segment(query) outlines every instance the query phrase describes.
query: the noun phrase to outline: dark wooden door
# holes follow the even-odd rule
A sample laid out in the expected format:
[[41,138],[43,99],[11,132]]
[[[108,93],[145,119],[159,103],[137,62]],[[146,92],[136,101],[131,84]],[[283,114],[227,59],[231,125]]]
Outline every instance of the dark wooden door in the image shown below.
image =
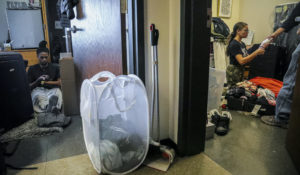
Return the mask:
[[75,9],[76,19],[71,20],[71,27],[75,26],[80,30],[75,33],[72,33],[72,42],[73,54],[77,78],[77,88],[80,89],[81,83],[84,79],[92,77],[95,74],[101,71],[109,71],[117,75],[123,74],[123,63],[126,62],[121,60],[127,58],[122,58],[122,48],[124,42],[122,42],[120,0],[81,0]]
[[290,118],[288,131],[286,141],[286,145],[287,149],[290,154],[292,159],[294,162],[295,166],[298,170],[300,173],[300,65],[300,61],[299,59],[298,68],[296,81],[296,85],[295,85],[293,98],[292,109]]

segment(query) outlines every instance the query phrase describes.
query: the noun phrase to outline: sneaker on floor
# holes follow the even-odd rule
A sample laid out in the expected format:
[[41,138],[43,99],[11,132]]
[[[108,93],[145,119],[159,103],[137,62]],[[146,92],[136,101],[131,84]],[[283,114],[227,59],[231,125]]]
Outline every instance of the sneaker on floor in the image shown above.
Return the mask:
[[229,121],[232,121],[232,117],[230,112],[228,111],[222,111],[222,115],[223,117],[227,117],[231,120]]
[[221,117],[219,113],[218,112],[214,112],[211,117],[211,123],[213,123],[216,127],[218,125],[220,118]]
[[275,126],[287,129],[288,127],[288,123],[283,121],[281,121],[275,118],[275,116],[262,116],[261,119],[262,122],[266,124],[271,126]]
[[229,130],[230,118],[222,116],[220,116],[218,123],[216,126],[215,134],[216,133],[218,135],[223,136],[227,134]]

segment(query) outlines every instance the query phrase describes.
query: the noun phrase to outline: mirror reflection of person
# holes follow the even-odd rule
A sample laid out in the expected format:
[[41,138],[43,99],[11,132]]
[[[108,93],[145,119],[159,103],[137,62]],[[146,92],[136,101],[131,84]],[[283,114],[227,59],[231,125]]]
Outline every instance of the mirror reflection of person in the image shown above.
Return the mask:
[[60,75],[60,71],[58,65],[55,65],[48,62],[49,55],[49,51],[46,46],[47,42],[45,41],[41,41],[38,48],[36,52],[39,60],[39,63],[30,67],[28,71],[28,79],[30,87],[32,94],[31,92],[35,112],[53,112],[53,110],[61,110],[62,98],[60,87],[61,85]]
[[[263,123],[273,126],[278,126],[283,128],[287,128],[288,124],[289,116],[290,118],[292,99],[293,95],[293,91],[295,84],[298,65],[300,54],[300,45],[299,43],[297,47],[294,51],[287,71],[285,74],[283,81],[283,86],[280,91],[276,100],[276,103],[275,116],[262,116],[261,119]],[[280,35],[281,33],[290,31],[293,27],[297,26],[298,24],[295,20],[296,17],[300,17],[300,1],[293,10],[291,14],[288,18],[282,25],[282,26],[275,31],[275,32],[270,35],[271,36],[269,37],[274,39]],[[300,29],[298,29],[297,34],[300,35]]]
[[246,48],[246,46],[242,41],[242,39],[247,37],[248,35],[248,25],[243,22],[239,22],[234,25],[233,31],[230,36],[229,41],[229,43],[227,47],[226,53],[230,58],[230,63],[227,68],[226,71],[227,84],[230,87],[234,86],[235,84],[242,81],[243,79],[244,65],[252,61],[256,56],[264,54],[265,50],[263,48],[259,48],[253,52],[254,53],[249,54]]

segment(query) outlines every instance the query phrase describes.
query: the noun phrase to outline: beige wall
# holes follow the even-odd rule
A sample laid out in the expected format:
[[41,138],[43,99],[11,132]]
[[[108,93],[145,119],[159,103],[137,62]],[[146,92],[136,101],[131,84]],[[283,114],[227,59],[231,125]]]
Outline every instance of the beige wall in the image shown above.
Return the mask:
[[178,128],[178,115],[179,93],[179,68],[180,46],[180,0],[170,0],[170,18],[169,16],[170,22],[169,45],[169,98],[170,96],[169,103],[169,136],[176,144],[177,142]]
[[[240,12],[239,8],[240,10],[240,1],[242,0],[233,0],[232,6],[232,10],[231,17],[229,18],[222,18],[226,24],[227,24],[230,29],[231,31],[235,23],[237,23],[239,20]],[[212,0],[212,15],[213,17],[217,17],[218,11],[217,7],[218,5],[218,0]],[[252,0],[247,0],[250,1]]]
[[146,63],[146,86],[148,94],[149,100],[151,102],[151,92],[150,94],[152,84],[151,79],[151,71],[152,69],[150,44],[149,35],[149,26],[153,23],[155,24],[157,29],[159,29],[158,55],[159,63],[159,97],[160,119],[161,125],[160,127],[161,139],[168,138],[169,136],[169,75],[169,16],[169,0],[145,0],[145,31]]
[[[272,33],[274,24],[275,12],[275,6],[279,4],[297,2],[297,0],[233,0],[232,13],[230,18],[222,18],[229,27],[232,32],[234,24],[241,21],[248,23],[249,29],[255,32],[254,37],[253,43],[259,43]],[[212,0],[212,5],[213,17],[217,16],[217,0]]]
[[249,29],[254,31],[254,43],[259,43],[272,33],[274,24],[275,12],[275,6],[280,4],[287,3],[297,2],[297,0],[240,0],[240,20],[245,22],[249,24]]
[[161,122],[160,131],[161,139],[170,138],[175,142],[177,142],[178,116],[179,77],[179,57],[180,35],[180,0],[145,0],[145,36],[146,58],[146,84],[149,100],[151,100],[151,72],[152,68],[151,59],[151,54],[149,34],[149,27],[153,22],[160,33],[158,47],[159,73],[159,90],[160,124]]

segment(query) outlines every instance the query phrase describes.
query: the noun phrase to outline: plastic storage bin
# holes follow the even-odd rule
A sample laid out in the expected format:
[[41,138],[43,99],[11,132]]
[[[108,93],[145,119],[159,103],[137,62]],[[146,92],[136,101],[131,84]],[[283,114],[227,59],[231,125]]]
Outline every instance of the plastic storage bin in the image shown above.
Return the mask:
[[[149,107],[145,87],[139,78],[135,75],[121,76],[116,76],[109,72],[100,72],[90,79],[86,79],[82,84],[81,93],[80,110],[82,118],[84,138],[89,157],[94,167],[98,173],[117,174],[125,174],[137,169],[144,160],[148,151],[150,137],[149,128]],[[98,79],[102,77],[106,77],[109,79],[104,82],[100,82]]]
[[212,68],[209,68],[209,79],[208,96],[208,100],[207,111],[209,111],[213,109],[218,109],[220,105],[221,101],[222,93],[223,92],[226,75],[226,73],[225,71]]

